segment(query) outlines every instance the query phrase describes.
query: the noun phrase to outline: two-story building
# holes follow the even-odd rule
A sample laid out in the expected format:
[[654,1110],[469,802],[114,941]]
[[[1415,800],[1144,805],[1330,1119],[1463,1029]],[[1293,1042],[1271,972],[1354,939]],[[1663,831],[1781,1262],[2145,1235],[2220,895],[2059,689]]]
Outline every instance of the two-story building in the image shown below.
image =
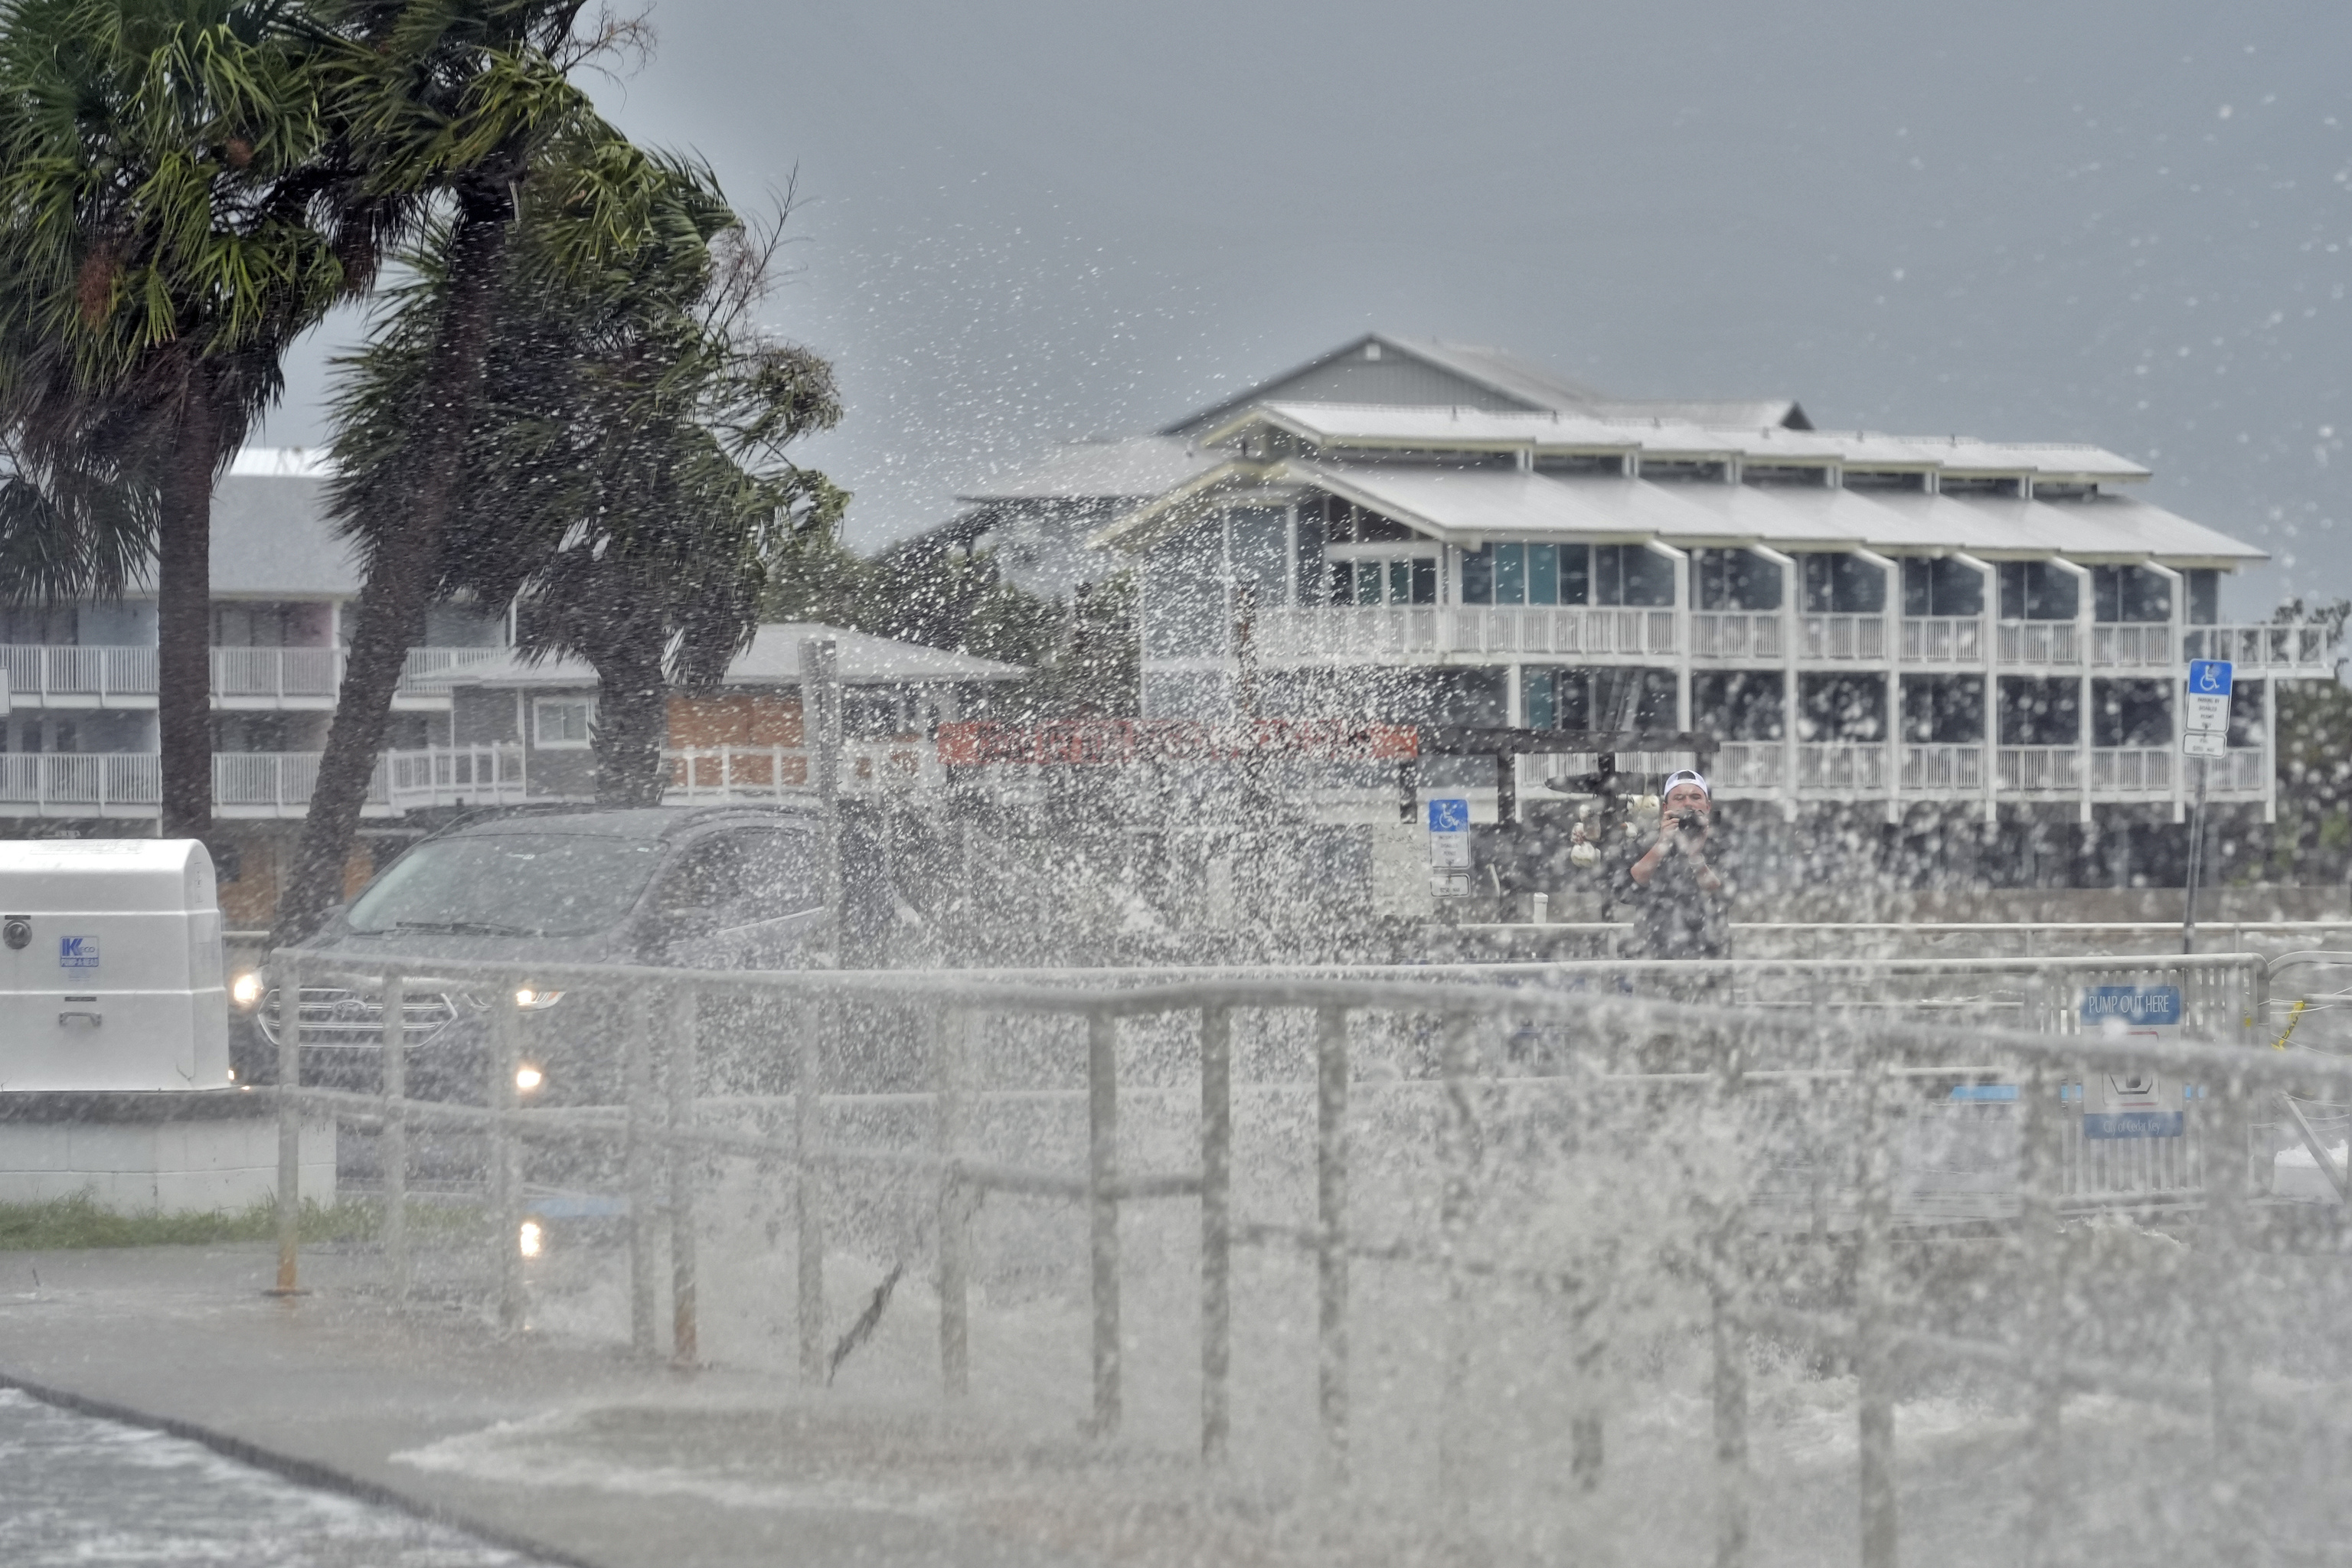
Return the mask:
[[[2227,756],[2209,767],[2211,797],[2274,809],[2275,681],[2335,677],[2335,650],[2319,626],[2222,623],[2220,578],[2263,557],[2259,550],[2137,497],[2148,469],[2097,447],[1812,430],[1787,418],[1736,423],[1702,405],[1646,415],[1271,397],[1242,400],[1198,432],[1199,470],[1095,531],[1091,542],[1139,573],[1144,709],[1149,716],[1316,715],[1566,730],[1703,730],[1715,735],[1717,796],[1900,822],[1921,808],[1982,819],[2178,821],[2198,783],[2180,757],[2180,695],[2188,658],[2226,657],[2238,666]],[[1520,762],[1520,799],[1592,760],[1563,754]]]

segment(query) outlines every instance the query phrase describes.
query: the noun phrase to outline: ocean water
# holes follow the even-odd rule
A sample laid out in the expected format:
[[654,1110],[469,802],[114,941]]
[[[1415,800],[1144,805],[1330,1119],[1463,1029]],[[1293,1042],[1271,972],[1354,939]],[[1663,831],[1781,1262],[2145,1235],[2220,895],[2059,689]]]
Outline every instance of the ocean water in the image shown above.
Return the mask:
[[242,1568],[531,1568],[531,1559],[402,1511],[303,1485],[223,1456],[195,1442],[53,1406],[12,1389],[0,1388],[0,1563],[11,1568],[199,1568],[215,1563]]

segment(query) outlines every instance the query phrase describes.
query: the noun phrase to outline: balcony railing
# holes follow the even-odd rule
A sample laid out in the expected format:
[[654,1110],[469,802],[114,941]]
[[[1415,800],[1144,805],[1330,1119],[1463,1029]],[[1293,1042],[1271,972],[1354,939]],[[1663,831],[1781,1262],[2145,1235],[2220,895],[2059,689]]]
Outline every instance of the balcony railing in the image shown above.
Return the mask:
[[2001,746],[1997,752],[1998,787],[2005,793],[2042,794],[2053,793],[2079,794],[2082,787],[2082,750],[2077,746]]
[[[153,752],[52,753],[0,754],[0,807],[34,807],[34,815],[150,815],[160,805],[161,759]],[[306,808],[315,785],[320,752],[219,752],[213,758],[215,808],[226,815],[294,815]],[[380,763],[366,799],[371,805],[385,804],[384,770]]]
[[1886,658],[1885,616],[1875,615],[1826,614],[1803,616],[1801,619],[1800,651],[1803,658],[1821,660],[1879,660]]
[[1778,613],[1699,611],[1691,615],[1693,656],[1699,658],[1752,658],[1779,660],[1784,656],[1783,617]]
[[1907,664],[1945,664],[1980,667],[1984,661],[1984,619],[1979,616],[1905,617],[1902,623],[1902,660]]
[[1885,794],[1887,784],[1887,747],[1882,743],[1860,742],[1804,742],[1798,747],[1798,784],[1800,791],[1822,791],[1869,795]]
[[[497,745],[394,751],[385,755],[386,798],[396,810],[593,798],[593,791],[576,788],[577,775],[566,783],[533,782],[528,771],[528,754],[520,745]],[[811,759],[806,749],[784,747],[719,747],[664,751],[667,802],[807,798],[812,787]],[[842,793],[854,798],[943,780],[935,746],[926,738],[846,743],[843,752]]]
[[1980,793],[1984,786],[1984,748],[1981,744],[1956,743],[1915,743],[1903,746],[1901,784],[1904,792],[1926,795]]
[[1258,652],[1272,658],[1333,656],[1362,658],[1453,653],[1517,653],[1597,658],[1670,656],[1677,652],[1676,613],[1669,609],[1556,606],[1339,606],[1262,611],[1254,623],[1253,638]]
[[1746,789],[1776,790],[1781,786],[1785,772],[1786,746],[1780,742],[1738,742],[1720,744],[1713,760],[1710,782],[1714,789]]
[[2221,626],[2189,627],[2182,637],[2184,659],[2216,658],[2232,661],[2240,674],[2272,672],[2284,674],[2332,675],[2336,667],[2335,644],[2324,626],[2305,624]]
[[[151,646],[66,646],[0,644],[0,668],[14,702],[73,706],[150,705],[158,689],[157,649]],[[340,648],[221,647],[211,649],[212,690],[217,700],[331,702],[339,693],[348,656]],[[506,654],[497,647],[421,647],[409,652],[398,691],[406,697],[447,695],[454,678],[468,668]]]
[[2171,795],[2175,752],[2172,747],[2095,747],[2092,752],[2092,788],[2095,795],[2107,797],[2121,795]]
[[1999,662],[2004,666],[2070,667],[2081,664],[2080,628],[2074,621],[2000,620],[1998,626]]
[[2092,629],[2092,667],[2101,668],[2146,668],[2170,671],[2172,668],[2172,629],[2168,622],[2147,624],[2099,624]]

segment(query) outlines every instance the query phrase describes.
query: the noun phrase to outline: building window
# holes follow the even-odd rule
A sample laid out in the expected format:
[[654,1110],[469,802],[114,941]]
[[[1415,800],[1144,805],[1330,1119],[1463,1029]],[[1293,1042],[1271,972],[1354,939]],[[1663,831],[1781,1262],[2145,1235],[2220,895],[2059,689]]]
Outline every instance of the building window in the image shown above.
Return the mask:
[[532,704],[534,744],[541,749],[586,748],[590,743],[594,708],[593,700],[580,698],[536,699]]
[[2072,620],[2077,616],[2078,584],[2075,575],[2051,561],[2007,561],[1999,563],[2001,618],[2014,620]]
[[1437,601],[1437,562],[1433,556],[1416,557],[1363,557],[1329,562],[1329,602],[1336,605],[1434,605]]
[[2102,623],[2159,623],[2170,621],[2172,610],[2171,582],[2166,576],[2142,566],[2093,566],[2092,570],[2095,621]]
[[[1490,544],[1463,554],[1462,600],[1463,604],[1519,605],[1583,605],[1591,600],[1591,552],[1584,544]],[[1665,579],[1666,603],[1671,603],[1672,576],[1669,563]]]
[[1607,545],[1592,547],[1591,564],[1591,603],[1599,605],[1668,607],[1675,604],[1675,567],[1671,558],[1641,545]]
[[1746,550],[1708,549],[1693,552],[1696,607],[1701,610],[1765,612],[1780,608],[1782,587],[1779,565]]
[[1959,560],[1942,558],[1907,558],[1902,563],[1905,616],[1916,617],[1974,617],[1983,614],[1983,574]]
[[1843,552],[1817,552],[1801,556],[1805,613],[1811,614],[1883,615],[1885,607],[1886,574],[1884,570],[1854,555]]

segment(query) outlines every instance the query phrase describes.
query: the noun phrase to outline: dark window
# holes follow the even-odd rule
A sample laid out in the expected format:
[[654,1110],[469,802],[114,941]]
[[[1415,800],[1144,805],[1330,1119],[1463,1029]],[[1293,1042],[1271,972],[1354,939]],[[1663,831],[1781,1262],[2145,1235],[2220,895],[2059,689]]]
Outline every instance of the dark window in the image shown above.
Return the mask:
[[2000,563],[2000,618],[2015,620],[2069,620],[2076,618],[2078,607],[2078,581],[2074,574],[2047,560]]
[[1839,673],[1801,676],[1800,690],[1799,739],[1807,742],[1877,742],[1886,739],[1886,679],[1881,676]]
[[2093,744],[2099,746],[2168,746],[2173,739],[2170,702],[2171,682],[2145,679],[2099,679],[2094,681]]
[[1981,743],[1984,738],[1983,679],[1979,676],[1905,677],[1902,683],[1903,714],[1903,739],[1913,743],[1936,744]]
[[1295,560],[1296,588],[1298,603],[1309,606],[1318,601],[1318,584],[1323,579],[1325,563],[1326,526],[1321,500],[1317,500],[1299,504],[1297,515],[1297,552]]
[[1494,598],[1496,605],[1517,605],[1528,603],[1527,546],[1517,542],[1492,546],[1495,563]]
[[1672,559],[1641,545],[1608,545],[1592,547],[1591,601],[1594,605],[1661,607],[1674,605],[1674,571]]
[[1693,729],[1711,733],[1717,742],[1766,742],[1780,740],[1785,732],[1784,691],[1781,675],[1772,671],[1704,672],[1693,677]]
[[1245,595],[1260,609],[1280,606],[1284,602],[1284,556],[1288,521],[1284,510],[1266,509],[1235,509],[1229,514],[1231,530],[1231,559],[1237,599]]
[[1144,651],[1153,657],[1191,657],[1214,655],[1223,652],[1227,628],[1225,593],[1221,557],[1221,530],[1203,523],[1160,545],[1145,558],[1141,600]]
[[2103,623],[2161,623],[2171,617],[2171,584],[2167,578],[2142,566],[2093,566],[2095,620]]
[[1414,557],[1411,563],[1411,603],[1414,605],[1433,605],[1438,602],[1438,563],[1434,557]]
[[1465,605],[1489,605],[1495,602],[1496,574],[1495,546],[1487,545],[1475,552],[1465,552],[1462,562],[1461,602]]
[[2000,744],[2063,746],[2081,743],[2080,681],[2064,679],[2003,678],[2000,684],[1998,725]]
[[1854,555],[1843,552],[1816,552],[1801,556],[1804,584],[1804,610],[1810,614],[1882,614],[1885,609],[1886,574],[1881,568]]
[[2188,620],[2190,625],[2218,625],[2218,580],[2221,573],[2212,569],[2193,569],[2186,573]]
[[1696,609],[1706,610],[1769,611],[1781,607],[1781,584],[1780,565],[1745,550],[1709,550],[1694,551],[1692,560]]
[[1907,559],[1903,562],[1904,615],[1910,616],[1974,616],[1983,614],[1983,574],[1962,562],[1949,558]]
[[1528,602],[1531,605],[1549,605],[1559,603],[1559,547],[1552,544],[1535,544],[1527,546],[1528,566]]
[[1582,605],[1591,603],[1591,550],[1583,544],[1566,544],[1559,547],[1559,603],[1565,605]]
[[777,919],[815,907],[809,839],[805,834],[768,829],[740,829],[713,834],[691,844],[662,881],[655,906],[664,913],[689,910],[708,911],[721,930]]
[[2263,744],[2263,708],[2264,682],[2240,679],[2234,682],[2231,700],[2227,743],[2232,747],[2255,747]]

